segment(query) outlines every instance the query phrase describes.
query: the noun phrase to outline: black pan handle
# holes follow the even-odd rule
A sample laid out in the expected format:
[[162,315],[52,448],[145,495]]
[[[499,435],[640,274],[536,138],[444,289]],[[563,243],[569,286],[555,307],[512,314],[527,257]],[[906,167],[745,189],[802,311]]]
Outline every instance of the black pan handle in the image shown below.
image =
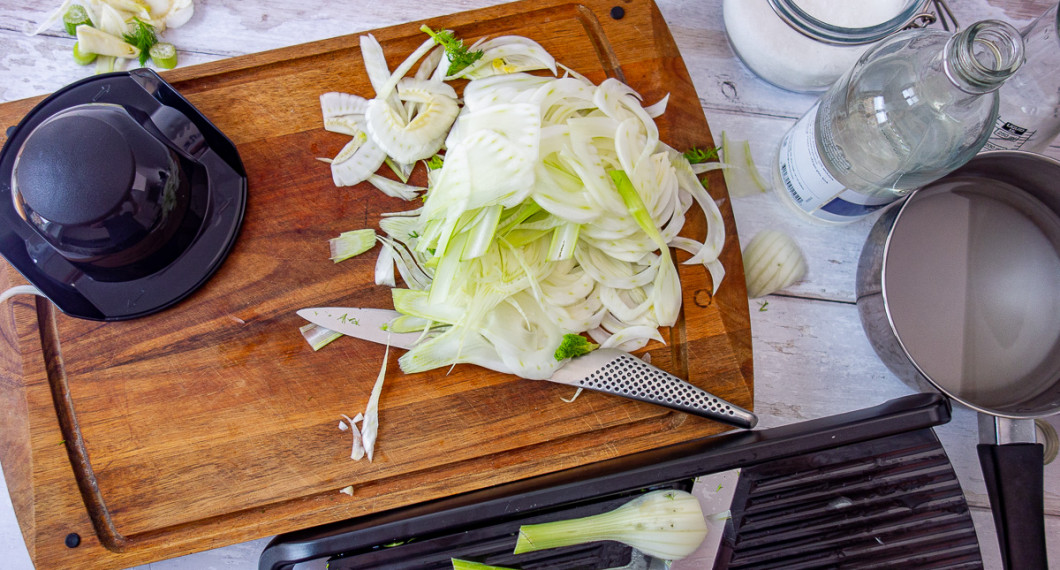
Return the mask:
[[1004,567],[1009,570],[1047,570],[1047,559],[1044,520],[1044,471],[1043,466],[1044,446],[1036,443],[1012,443],[1003,445],[981,444],[977,448],[995,523]]

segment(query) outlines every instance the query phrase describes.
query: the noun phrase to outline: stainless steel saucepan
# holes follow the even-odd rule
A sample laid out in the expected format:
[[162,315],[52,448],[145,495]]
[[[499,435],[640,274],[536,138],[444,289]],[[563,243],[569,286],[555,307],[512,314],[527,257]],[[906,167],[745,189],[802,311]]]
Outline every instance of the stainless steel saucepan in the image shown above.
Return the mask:
[[1018,151],[984,152],[953,173],[912,193],[902,205],[887,211],[876,223],[863,248],[857,274],[857,302],[864,329],[881,359],[898,377],[924,391],[939,390],[955,401],[979,412],[980,443],[978,449],[1006,569],[1046,568],[1043,493],[1043,446],[1035,442],[1034,418],[1060,412],[1060,163],[1044,156]]

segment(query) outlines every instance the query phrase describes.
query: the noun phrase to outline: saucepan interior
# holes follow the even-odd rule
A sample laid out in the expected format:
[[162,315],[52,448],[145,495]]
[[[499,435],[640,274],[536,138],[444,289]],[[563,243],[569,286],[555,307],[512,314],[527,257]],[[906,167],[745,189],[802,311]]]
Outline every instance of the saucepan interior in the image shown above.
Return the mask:
[[1001,151],[981,154],[962,169],[913,193],[901,207],[882,217],[863,251],[859,275],[859,306],[866,329],[882,359],[903,379],[921,383],[926,380],[950,397],[974,409],[1005,418],[1030,418],[1060,411],[1060,163],[1032,153]]

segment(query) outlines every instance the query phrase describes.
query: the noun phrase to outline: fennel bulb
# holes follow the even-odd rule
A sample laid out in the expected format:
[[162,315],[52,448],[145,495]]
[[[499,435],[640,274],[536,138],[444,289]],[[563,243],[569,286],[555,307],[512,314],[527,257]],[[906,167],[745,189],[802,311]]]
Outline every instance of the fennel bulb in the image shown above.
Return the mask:
[[681,559],[693,553],[705,539],[708,528],[698,499],[689,493],[678,490],[658,490],[641,495],[612,511],[583,518],[521,526],[514,554],[604,540],[619,541],[653,557],[669,560]]

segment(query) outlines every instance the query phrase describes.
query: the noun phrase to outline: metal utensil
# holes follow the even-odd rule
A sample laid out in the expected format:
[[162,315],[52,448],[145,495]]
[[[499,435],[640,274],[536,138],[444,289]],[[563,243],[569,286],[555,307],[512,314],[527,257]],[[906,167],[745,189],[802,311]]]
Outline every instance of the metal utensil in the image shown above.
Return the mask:
[[[754,428],[758,418],[751,412],[722,399],[623,351],[611,349],[598,349],[588,354],[572,359],[553,374],[549,381],[621,396],[658,405],[746,429]],[[319,326],[353,337],[399,348],[411,348],[420,337],[420,333],[395,333],[387,330],[387,324],[401,314],[391,310],[366,308],[321,307],[298,310],[298,315]]]

